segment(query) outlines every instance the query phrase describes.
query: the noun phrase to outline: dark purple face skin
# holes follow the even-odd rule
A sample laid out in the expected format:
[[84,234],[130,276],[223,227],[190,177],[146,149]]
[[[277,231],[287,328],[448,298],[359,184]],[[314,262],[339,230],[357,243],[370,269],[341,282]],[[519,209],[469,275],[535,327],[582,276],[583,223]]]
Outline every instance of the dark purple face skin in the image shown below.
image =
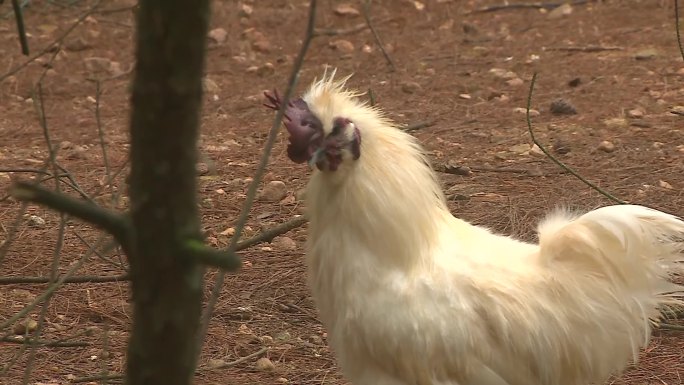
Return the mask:
[[[349,119],[340,117],[334,119],[332,133],[325,135],[322,122],[311,112],[307,104],[303,99],[299,98],[288,103],[284,117],[284,124],[290,136],[287,150],[288,156],[294,163],[314,162],[318,170],[324,170],[326,163],[329,171],[336,171],[342,162],[342,151],[347,148],[351,153],[354,160],[360,158],[360,148],[361,138],[359,130]],[[275,90],[273,95],[265,93],[266,97],[271,104],[263,104],[269,108],[278,110],[282,103],[277,92]],[[354,130],[351,141],[348,137],[347,132],[350,128]]]

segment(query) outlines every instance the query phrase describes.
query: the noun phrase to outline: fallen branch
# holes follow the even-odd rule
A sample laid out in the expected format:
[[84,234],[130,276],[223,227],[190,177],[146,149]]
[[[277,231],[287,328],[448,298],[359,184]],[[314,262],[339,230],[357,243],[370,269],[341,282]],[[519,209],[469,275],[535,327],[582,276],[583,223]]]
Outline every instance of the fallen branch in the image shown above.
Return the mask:
[[[369,28],[368,22],[364,23],[361,23],[351,27],[346,28],[334,29],[322,29],[316,28],[314,31],[314,36],[333,36],[351,34],[359,32]],[[387,19],[378,22],[379,25],[392,19]]]
[[684,326],[682,325],[677,325],[665,323],[661,323],[657,325],[657,328],[661,330],[681,331],[684,331]]
[[[98,283],[121,282],[130,280],[130,276],[126,273],[121,275],[109,276],[82,276],[70,277],[64,280],[63,283]],[[49,277],[36,277],[19,276],[15,277],[0,277],[0,285],[17,284],[39,284],[52,282]]]
[[42,347],[81,347],[88,346],[91,345],[85,342],[77,341],[66,342],[58,341],[52,341],[36,339],[36,340],[28,338],[26,339],[19,339],[15,337],[2,337],[0,341],[8,343],[21,344],[37,346]]

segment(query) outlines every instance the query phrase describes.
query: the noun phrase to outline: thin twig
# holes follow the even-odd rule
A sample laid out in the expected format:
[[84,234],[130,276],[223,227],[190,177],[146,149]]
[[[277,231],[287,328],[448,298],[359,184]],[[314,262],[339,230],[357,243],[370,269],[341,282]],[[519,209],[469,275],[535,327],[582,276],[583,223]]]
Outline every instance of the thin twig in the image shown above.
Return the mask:
[[548,151],[542,143],[537,140],[531,125],[530,113],[532,96],[537,75],[536,71],[532,77],[529,90],[526,109],[526,120],[530,136],[534,144],[536,144],[545,155],[560,167],[571,174],[591,188],[603,195],[614,202],[621,204],[627,204],[624,201],[616,197],[589,181],[574,170],[559,160]]
[[238,243],[236,247],[236,252],[260,243],[269,242],[279,235],[289,232],[291,230],[301,226],[307,222],[307,218],[304,216],[300,216],[266,230],[253,237]]
[[[49,154],[50,163],[52,167],[53,174],[56,175],[58,170],[56,159],[56,151],[53,147],[44,106],[45,104],[42,89],[42,77],[37,84],[37,91],[32,95],[38,118]],[[60,213],[60,221],[55,248],[53,249],[53,253],[50,274],[50,282],[54,283],[57,279],[61,253],[63,247],[66,228],[66,223],[67,217],[64,213]],[[45,318],[52,298],[52,294],[46,296],[43,303],[40,311],[36,330],[34,332],[35,338],[40,338],[41,333],[45,323]],[[37,347],[32,344],[25,367],[23,380],[23,384],[28,384],[34,367]],[[61,194],[61,185],[59,179],[55,177],[55,194]]]
[[106,375],[98,375],[83,377],[76,378],[72,380],[71,379],[71,383],[95,382],[99,381],[120,380],[124,378],[123,374],[111,374]]
[[119,196],[117,192],[113,189],[112,182],[111,168],[105,142],[103,126],[101,120],[101,115],[100,110],[102,90],[101,89],[101,83],[98,79],[96,82],[95,110],[96,124],[101,150],[103,157],[103,161],[105,168],[106,185],[111,186],[112,194],[112,208],[117,206]]
[[[351,34],[359,32],[369,28],[369,23],[365,22],[346,28],[334,29],[330,29],[316,28],[314,32],[314,36],[333,36]],[[393,20],[393,18],[388,18],[375,22],[374,25],[382,24],[387,22]]]
[[[61,275],[59,279],[44,291],[41,295],[37,297],[20,311],[0,324],[0,330],[4,329],[15,323],[18,320],[25,316],[46,298],[59,288],[63,284],[65,280],[72,276],[85,262],[89,258],[92,253],[92,249],[86,253],[63,274]],[[105,246],[105,249],[115,246],[115,243],[111,242]],[[104,236],[100,239],[103,240]]]
[[585,4],[595,0],[578,0],[573,2],[559,2],[543,3],[539,2],[533,3],[508,3],[484,7],[466,13],[466,14],[485,13],[503,10],[516,9],[545,9],[549,10],[554,9],[562,5],[567,3],[573,6]]
[[407,132],[410,132],[418,130],[424,128],[433,126],[436,122],[433,120],[427,120],[429,121],[424,121],[418,122],[404,126],[402,129]]
[[546,47],[542,49],[545,51],[557,51],[580,52],[587,52],[592,53],[590,52],[613,51],[617,51],[624,50],[624,47],[612,46],[599,46],[591,45],[589,46],[578,46],[556,47]]
[[386,60],[392,71],[395,71],[395,66],[393,61],[391,57],[386,50],[379,35],[372,22],[370,16],[370,8],[372,0],[366,0],[364,3],[363,12],[362,12],[368,26],[371,31],[378,46]]
[[26,34],[22,8],[20,5],[18,0],[12,0],[12,4],[13,10],[15,17],[20,44],[21,46],[22,54],[28,56],[29,54],[29,48]]
[[680,331],[684,331],[684,326],[680,325],[676,325],[667,323],[659,323],[657,326],[658,329],[663,330]]
[[52,51],[55,47],[59,47],[65,38],[78,26],[99,7],[101,0],[97,0],[93,6],[87,11],[62,34],[40,51],[32,56],[24,62],[16,66],[0,77],[0,82],[1,82],[8,77],[15,74],[40,57]]
[[[285,93],[279,109],[276,114],[266,142],[263,151],[259,164],[248,190],[246,199],[236,225],[235,233],[228,247],[228,252],[233,252],[237,249],[238,242],[248,218],[251,207],[256,195],[257,188],[265,171],[273,147],[279,130],[281,125],[285,110],[294,91],[304,59],[314,35],[317,1],[315,0],[310,0],[307,26],[304,39],[299,53],[294,62]],[[203,315],[200,329],[198,335],[198,345],[202,346],[204,342],[213,310],[219,297],[222,286],[225,278],[225,272],[219,271],[212,289],[212,292]]]
[[683,45],[681,36],[679,20],[679,7],[678,0],[674,0],[675,20],[675,24],[677,41],[680,54],[683,60],[684,60],[684,45]]
[[256,357],[260,356],[268,351],[269,349],[268,347],[264,347],[259,350],[246,356],[240,358],[230,362],[227,362],[223,364],[210,368],[212,369],[223,369],[233,367],[249,360]]

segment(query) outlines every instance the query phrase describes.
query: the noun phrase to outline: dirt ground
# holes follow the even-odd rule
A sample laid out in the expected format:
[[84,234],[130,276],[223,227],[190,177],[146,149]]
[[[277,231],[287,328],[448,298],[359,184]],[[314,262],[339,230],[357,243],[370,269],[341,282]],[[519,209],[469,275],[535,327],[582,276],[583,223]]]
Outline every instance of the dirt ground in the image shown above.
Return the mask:
[[[400,124],[432,123],[413,132],[429,150],[437,168],[447,164],[470,167],[471,175],[440,173],[455,216],[531,240],[539,216],[558,205],[587,209],[612,203],[532,149],[524,112],[532,73],[539,72],[532,103],[534,132],[556,157],[619,198],[684,216],[684,117],[671,111],[684,111],[684,64],[676,43],[673,2],[655,0],[605,1],[576,5],[568,12],[515,8],[473,14],[472,10],[504,1],[425,0],[421,1],[380,0],[373,2],[371,17],[396,70],[392,71],[369,30],[361,27],[363,16],[336,11],[343,1],[320,1],[317,25],[319,29],[353,32],[315,38],[301,74],[300,90],[329,65],[354,75],[349,84],[361,90],[371,89],[378,104]],[[63,190],[77,195],[76,189],[106,207],[126,208],[128,89],[131,80],[133,19],[130,0],[107,0],[84,18],[95,1],[35,0],[24,10],[31,54],[46,53],[15,72],[27,58],[21,55],[9,0],[0,8],[0,242],[15,237],[0,260],[0,326],[46,290],[47,284],[7,284],[9,279],[50,276],[55,249],[61,249],[58,272],[77,266],[102,233],[74,219],[66,220],[63,244],[58,245],[59,216],[34,204],[22,211],[22,205],[4,196],[12,178],[34,178],[43,166],[49,152],[33,101],[39,100],[33,86],[40,78],[49,138],[58,151],[56,159],[73,181],[61,184]],[[283,89],[304,34],[308,1],[214,1],[202,128],[200,179],[203,226],[212,245],[226,246],[274,115],[261,106],[264,89]],[[226,278],[202,355],[196,384],[251,384],[255,383],[344,384],[305,286],[302,252],[306,226],[244,251],[245,269]],[[15,323],[0,332],[0,384],[40,384],[89,383],[86,377],[122,373],[131,314],[127,282],[65,283],[43,308],[42,302],[17,323],[43,318],[41,339],[86,345],[40,347],[33,352],[10,340]],[[258,200],[250,217],[246,238],[303,212],[298,196],[309,171],[285,157],[286,138],[280,134],[264,182],[283,181],[286,187],[273,202]],[[659,330],[636,366],[610,384],[684,384],[684,331]],[[125,273],[125,257],[116,249],[88,257],[74,275],[111,277]],[[83,20],[55,49],[48,48],[79,19]],[[255,365],[259,357],[268,357],[276,368],[264,371]],[[213,365],[245,358],[225,369],[211,369]],[[207,298],[215,272],[207,273]],[[93,79],[101,79],[99,96]],[[104,139],[106,158],[101,147],[100,130]]]

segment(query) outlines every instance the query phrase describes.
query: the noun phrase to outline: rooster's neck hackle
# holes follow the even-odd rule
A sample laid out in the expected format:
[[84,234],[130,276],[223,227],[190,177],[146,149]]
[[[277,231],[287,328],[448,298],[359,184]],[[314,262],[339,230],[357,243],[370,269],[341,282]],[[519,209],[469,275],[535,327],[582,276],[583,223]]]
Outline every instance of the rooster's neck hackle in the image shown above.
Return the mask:
[[314,113],[326,124],[338,117],[350,118],[360,131],[362,139],[359,159],[346,158],[341,167],[333,172],[314,172],[307,190],[307,204],[311,219],[311,238],[313,242],[327,231],[337,231],[341,242],[360,242],[374,254],[392,258],[394,263],[407,264],[422,263],[421,259],[433,241],[441,220],[450,216],[437,178],[416,138],[399,129],[376,108],[367,105],[357,99],[358,94],[344,89],[344,81],[335,83],[330,76],[313,84],[310,90],[304,97]]

